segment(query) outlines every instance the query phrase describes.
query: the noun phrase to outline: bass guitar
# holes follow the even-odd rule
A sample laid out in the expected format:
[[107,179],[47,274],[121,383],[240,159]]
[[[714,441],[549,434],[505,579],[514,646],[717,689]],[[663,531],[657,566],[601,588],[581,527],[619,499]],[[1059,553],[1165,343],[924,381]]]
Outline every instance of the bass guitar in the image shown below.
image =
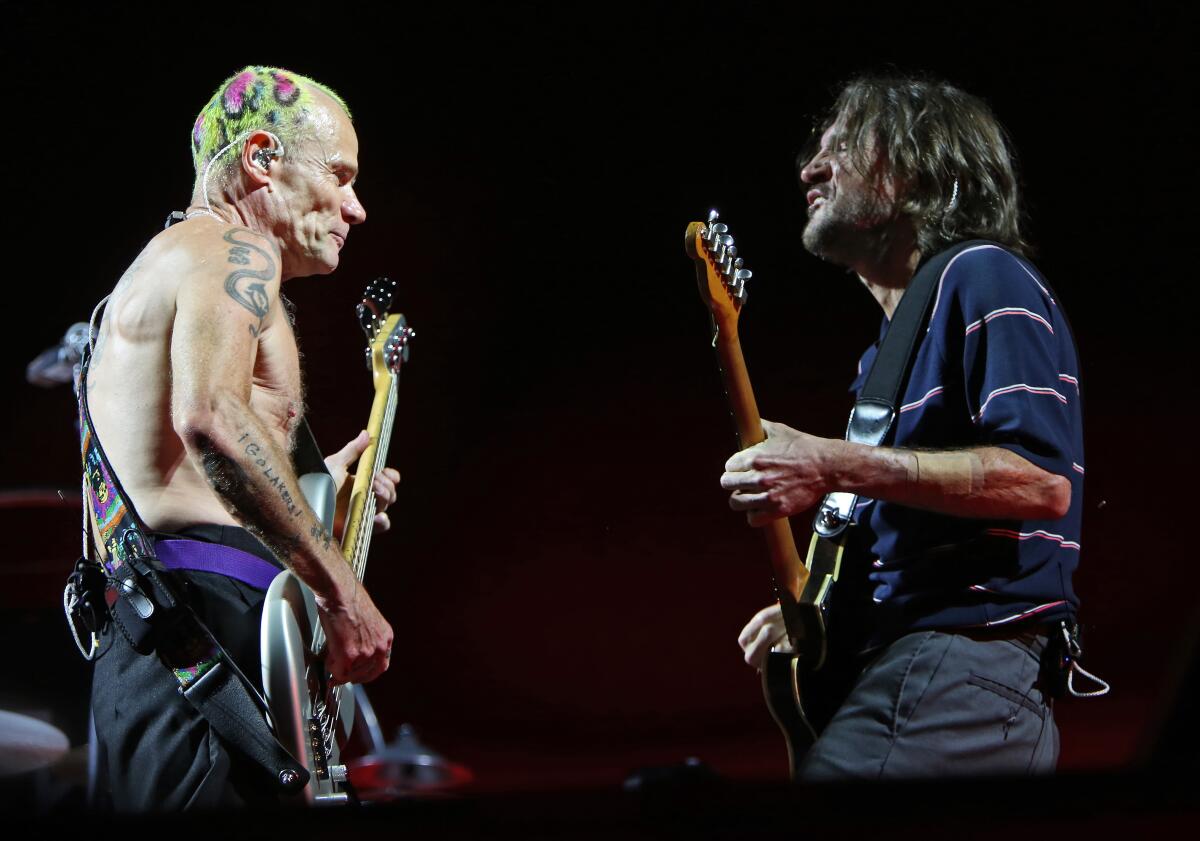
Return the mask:
[[[275,734],[284,747],[307,766],[311,778],[302,795],[310,805],[340,804],[350,801],[346,767],[339,757],[356,720],[353,686],[333,686],[322,656],[326,640],[311,590],[289,571],[283,571],[272,582],[264,602],[261,631],[261,655],[263,684]],[[371,481],[385,464],[397,405],[399,373],[409,356],[409,344],[415,334],[401,314],[389,314],[396,282],[381,278],[371,282],[356,312],[367,339],[366,359],[374,382],[374,395],[367,427],[371,442],[360,457],[349,500],[341,545],[342,554],[361,582],[364,573],[372,535],[376,503]],[[332,532],[336,490],[328,473],[309,473],[300,478],[301,488],[314,511],[320,515],[328,531]]]
[[[800,560],[789,520],[782,518],[763,526],[777,594],[792,651],[772,650],[762,670],[763,690],[768,709],[784,735],[791,773],[794,778],[800,758],[817,737],[817,729],[804,707],[800,678],[823,667],[827,654],[826,613],[831,592],[840,572],[844,543],[813,535],[805,562]],[[737,433],[739,448],[746,448],[766,439],[738,337],[738,318],[747,298],[747,283],[753,274],[744,265],[728,227],[712,210],[707,221],[689,223],[685,235],[685,253],[694,260],[700,295],[712,317],[712,340]]]

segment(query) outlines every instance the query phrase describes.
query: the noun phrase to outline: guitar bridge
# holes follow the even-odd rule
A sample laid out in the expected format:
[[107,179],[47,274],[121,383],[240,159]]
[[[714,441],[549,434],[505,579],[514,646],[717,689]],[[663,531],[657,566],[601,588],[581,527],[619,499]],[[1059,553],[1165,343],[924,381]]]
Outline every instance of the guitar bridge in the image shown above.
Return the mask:
[[322,716],[316,715],[310,718],[308,727],[309,733],[309,742],[313,758],[314,777],[320,780],[327,780],[330,776],[328,761],[328,754],[326,732],[321,720]]

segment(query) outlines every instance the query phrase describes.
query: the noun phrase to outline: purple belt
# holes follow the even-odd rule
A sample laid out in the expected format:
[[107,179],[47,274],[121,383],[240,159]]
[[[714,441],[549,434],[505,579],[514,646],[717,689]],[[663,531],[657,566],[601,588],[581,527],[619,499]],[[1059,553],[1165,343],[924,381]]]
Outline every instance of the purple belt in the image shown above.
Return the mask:
[[240,581],[261,591],[266,591],[274,579],[281,571],[277,566],[251,553],[227,546],[195,540],[156,540],[154,553],[167,569],[186,570],[217,573]]

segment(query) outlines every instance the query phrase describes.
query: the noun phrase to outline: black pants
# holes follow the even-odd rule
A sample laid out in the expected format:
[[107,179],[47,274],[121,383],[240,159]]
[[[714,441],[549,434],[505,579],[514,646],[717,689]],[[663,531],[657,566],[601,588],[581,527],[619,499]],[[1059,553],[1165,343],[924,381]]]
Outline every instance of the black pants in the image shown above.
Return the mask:
[[[179,683],[156,655],[138,655],[114,626],[108,626],[93,673],[92,706],[102,765],[114,809],[123,812],[170,811],[250,805],[263,806],[278,802],[265,772],[234,748],[223,744],[198,712],[178,691]],[[260,625],[264,593],[243,583],[213,572],[171,572],[184,598],[253,682],[260,684]],[[239,548],[275,562],[267,549],[241,528],[207,525],[190,528],[170,537],[198,538]]]

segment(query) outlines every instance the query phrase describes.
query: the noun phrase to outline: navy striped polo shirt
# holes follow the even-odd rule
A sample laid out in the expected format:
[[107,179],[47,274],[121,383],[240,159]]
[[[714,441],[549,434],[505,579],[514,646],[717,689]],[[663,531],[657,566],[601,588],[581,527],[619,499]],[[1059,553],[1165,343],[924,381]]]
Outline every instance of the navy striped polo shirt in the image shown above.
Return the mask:
[[[866,553],[865,599],[876,645],[907,631],[930,628],[1016,626],[1073,616],[1079,604],[1070,580],[1079,560],[1084,464],[1078,360],[1069,326],[1047,283],[1028,262],[997,244],[981,243],[966,248],[949,262],[939,279],[927,331],[920,343],[896,421],[891,445],[902,448],[951,449],[991,446],[1006,448],[1049,472],[1067,477],[1073,485],[1069,512],[1058,520],[983,520],[948,516],[885,501],[859,499],[855,544]],[[878,349],[878,342],[864,353],[852,391],[860,391]]]

